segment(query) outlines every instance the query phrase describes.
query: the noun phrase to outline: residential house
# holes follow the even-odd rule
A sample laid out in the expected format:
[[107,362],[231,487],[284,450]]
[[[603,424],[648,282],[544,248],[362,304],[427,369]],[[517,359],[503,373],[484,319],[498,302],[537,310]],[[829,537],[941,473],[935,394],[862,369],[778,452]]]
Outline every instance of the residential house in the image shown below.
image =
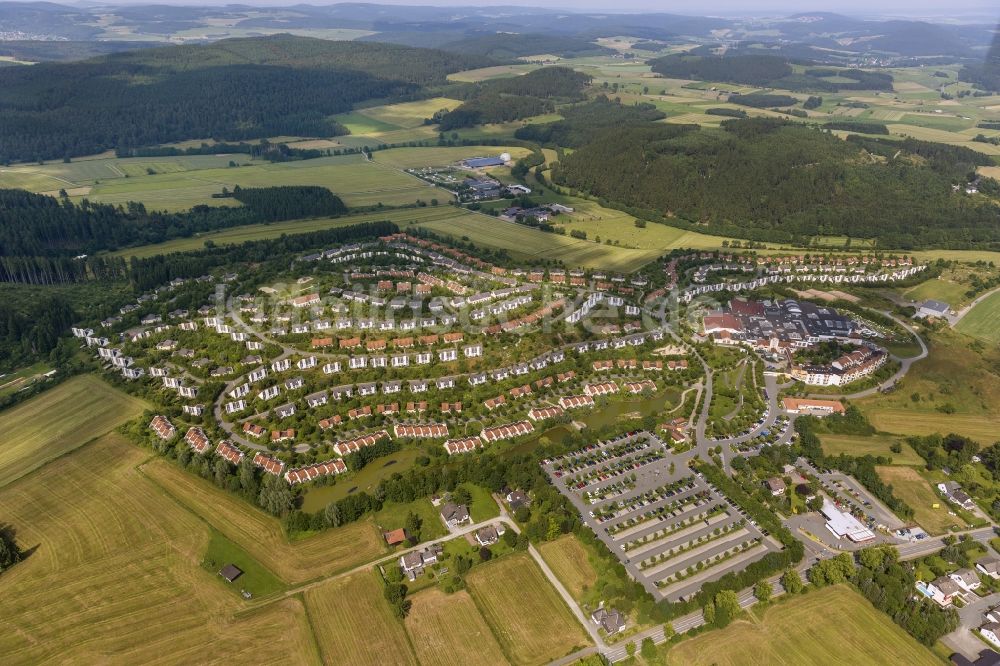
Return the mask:
[[449,502],[444,505],[440,511],[441,518],[449,528],[455,528],[464,524],[471,524],[471,517],[466,506]]

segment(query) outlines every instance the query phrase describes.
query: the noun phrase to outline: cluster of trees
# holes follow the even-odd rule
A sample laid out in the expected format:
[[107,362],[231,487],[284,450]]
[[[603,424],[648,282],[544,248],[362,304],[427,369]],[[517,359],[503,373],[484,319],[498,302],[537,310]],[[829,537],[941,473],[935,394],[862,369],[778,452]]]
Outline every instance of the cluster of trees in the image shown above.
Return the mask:
[[855,586],[875,607],[883,612],[916,639],[927,646],[932,646],[943,636],[955,630],[959,622],[958,613],[953,609],[943,609],[935,603],[921,598],[913,593],[916,580],[912,567],[899,563],[896,549],[885,545],[860,550],[857,555],[857,564],[850,579]]
[[708,115],[713,115],[737,118],[744,118],[748,117],[747,112],[741,109],[733,109],[722,107],[718,107],[716,108],[710,108],[705,110],[704,113]]
[[21,560],[23,555],[19,547],[16,542],[14,530],[10,525],[0,524],[0,574]]
[[[780,120],[755,118],[722,121],[723,132],[711,132],[689,127],[644,123],[607,129],[560,161],[551,171],[554,183],[586,191],[649,220],[670,218],[670,225],[762,241],[805,243],[816,234],[878,239],[880,246],[903,248],[934,246],[965,247],[1000,244],[1000,208],[994,203],[955,195],[951,185],[968,180],[968,174],[989,157],[967,149],[911,140],[896,142],[854,135],[846,142],[824,131]],[[544,139],[547,134],[527,128],[518,131],[518,137]],[[885,156],[885,160],[872,160],[867,153]]]
[[129,149],[199,137],[236,141],[268,136],[333,136],[347,132],[329,116],[349,110],[355,103],[369,99],[413,99],[428,83],[443,83],[447,73],[491,63],[489,59],[387,44],[367,43],[351,44],[283,35],[272,37],[222,41],[216,44],[145,49],[73,63],[44,63],[37,67],[0,68],[0,111],[5,121],[0,127],[0,162],[61,158],[96,153],[109,149]]
[[565,67],[546,67],[518,77],[489,80],[475,85],[470,91],[468,100],[458,107],[435,117],[441,131],[449,131],[478,124],[506,122],[554,111],[554,100],[573,101],[581,99],[585,88],[591,80],[590,76]]
[[[620,100],[612,100],[602,94],[590,102],[561,109],[562,120],[545,124],[531,124],[516,130],[515,137],[522,140],[563,147],[578,148],[590,143],[611,129],[656,121],[667,117],[664,113],[651,104],[645,103],[631,106],[621,104]],[[683,126],[663,126],[667,130],[673,129],[681,133]]]
[[996,444],[980,452],[980,446],[978,442],[963,436],[952,433],[947,435],[934,434],[922,437],[916,436],[908,438],[907,442],[926,462],[928,469],[940,469],[944,467],[948,467],[956,470],[971,462],[973,456],[979,455],[982,461],[996,478],[1000,478],[1000,447]]
[[395,440],[388,439],[384,439],[372,445],[360,449],[345,456],[344,461],[348,469],[352,471],[358,471],[377,458],[396,452],[401,448]]
[[[281,186],[277,187],[236,189],[231,195],[246,205],[239,207],[212,207],[200,205],[185,213],[150,212],[140,203],[131,202],[124,206],[98,204],[85,200],[77,204],[68,200],[14,189],[0,189],[0,257],[70,257],[134,245],[160,242],[201,232],[249,224],[307,217],[340,215],[348,211],[343,202],[326,188],[311,186]],[[38,264],[31,262],[0,265],[0,279],[7,281],[34,281],[31,277],[41,272],[54,282],[76,281],[81,272],[79,267],[68,261],[51,261]],[[112,260],[100,259],[85,265],[91,271],[118,276],[122,267]]]
[[33,359],[46,355],[57,346],[59,339],[78,318],[78,314],[67,299],[60,295],[42,294],[29,301],[19,302],[15,304],[8,301],[0,303],[0,368],[18,359]]
[[[794,72],[791,59],[770,55],[727,55],[723,56],[707,55],[673,54],[648,61],[652,71],[666,77],[737,83],[757,87],[766,87],[797,91],[892,90],[893,77],[888,74],[855,69],[811,68],[800,74]],[[849,80],[827,80],[835,77]]]
[[255,216],[267,222],[322,216],[337,216],[347,212],[347,207],[340,198],[326,188],[317,186],[279,186],[259,188],[242,188],[236,186],[231,195],[252,211]]
[[889,135],[888,127],[884,123],[853,121],[830,121],[823,125],[823,128],[833,130],[841,130],[868,134]]

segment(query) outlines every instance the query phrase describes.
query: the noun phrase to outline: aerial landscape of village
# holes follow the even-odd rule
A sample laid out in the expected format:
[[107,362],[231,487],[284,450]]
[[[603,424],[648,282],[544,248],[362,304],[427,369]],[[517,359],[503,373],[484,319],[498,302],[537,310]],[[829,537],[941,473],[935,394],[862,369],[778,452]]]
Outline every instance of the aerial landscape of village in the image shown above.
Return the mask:
[[0,664],[147,664],[689,665],[1000,665],[1000,38],[995,7],[972,0],[956,8],[926,2],[717,4],[441,4],[224,5],[0,2]]

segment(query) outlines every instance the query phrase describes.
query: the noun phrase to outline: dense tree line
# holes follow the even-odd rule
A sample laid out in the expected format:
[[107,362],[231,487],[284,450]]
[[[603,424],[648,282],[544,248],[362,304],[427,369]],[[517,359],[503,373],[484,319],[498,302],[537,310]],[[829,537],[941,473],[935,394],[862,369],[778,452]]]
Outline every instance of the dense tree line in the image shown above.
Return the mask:
[[4,365],[6,360],[21,357],[26,359],[35,358],[50,351],[55,348],[59,340],[76,320],[78,314],[66,299],[57,295],[40,295],[32,301],[15,304],[0,303],[0,365]]
[[577,148],[592,142],[609,129],[661,120],[667,116],[651,104],[625,105],[599,94],[593,101],[568,107],[560,110],[563,120],[545,124],[532,124],[518,129],[515,133],[516,138],[548,145]]
[[[706,55],[672,54],[648,61],[652,71],[665,77],[734,83],[759,87],[768,87],[796,91],[892,90],[893,77],[888,74],[855,69],[811,68],[797,74],[792,67],[792,61],[784,57],[768,55]],[[850,80],[831,81],[826,79],[837,77]]]
[[773,82],[792,74],[793,69],[786,59],[774,56],[754,55],[732,57],[718,56],[702,56],[682,54],[673,54],[647,61],[653,72],[668,78],[694,79],[708,81],[739,83],[758,87],[771,86]]
[[867,134],[888,135],[889,133],[888,127],[884,123],[880,123],[857,121],[830,121],[821,126],[825,129],[834,130],[840,130]]
[[508,122],[552,112],[554,108],[552,101],[530,96],[500,95],[491,93],[479,96],[442,115],[439,120],[439,130],[447,131],[484,124]]
[[198,146],[190,146],[184,149],[173,146],[156,146],[126,149],[120,148],[116,150],[116,157],[148,157],[229,154],[233,153],[246,154],[255,159],[259,158],[272,162],[281,162],[319,158],[329,154],[328,150],[293,148],[283,143],[271,143],[266,138],[256,143],[202,143]]
[[399,228],[391,221],[361,223],[302,234],[283,236],[279,238],[249,241],[237,245],[211,246],[198,250],[141,258],[131,257],[129,267],[129,277],[134,288],[141,293],[177,278],[187,278],[206,274],[217,268],[243,263],[263,263],[280,260],[286,263],[296,255],[320,247],[327,247],[356,240],[375,238],[399,232]]
[[[246,206],[217,208],[201,205],[185,213],[168,213],[148,212],[142,204],[131,202],[126,206],[92,203],[85,199],[77,205],[68,200],[12,189],[0,189],[0,257],[66,257],[189,236],[195,233],[249,224],[314,216],[338,215],[347,212],[343,202],[325,188],[310,186],[283,186],[281,187],[243,189],[233,195]],[[29,266],[12,266],[0,261],[0,278],[8,278],[12,281],[30,281],[17,278]],[[58,276],[60,270],[70,275],[70,279],[55,281],[74,281],[76,276],[70,268],[54,260],[46,272]],[[94,270],[100,270],[99,262],[93,262]]]
[[[970,150],[914,140],[892,142],[852,134],[848,142],[813,128],[773,119],[723,120],[721,131],[645,123],[605,131],[560,161],[551,173],[555,183],[588,192],[648,219],[668,219],[674,225],[753,240],[803,243],[816,234],[878,239],[880,247],[905,249],[923,246],[971,247],[1000,243],[1000,207],[986,199],[967,197],[953,191],[952,185],[966,182],[975,166],[990,158]],[[542,138],[553,129],[550,125],[520,129],[517,136]],[[885,160],[872,160],[870,153],[885,156]]]
[[410,99],[420,94],[424,83],[442,82],[447,73],[490,61],[436,51],[373,43],[350,44],[287,36],[225,41],[209,45],[179,46],[117,54],[76,63],[43,63],[35,67],[0,68],[0,161],[50,159],[97,153],[107,149],[130,151],[138,147],[201,137],[235,141],[275,135],[332,136],[347,132],[329,116],[349,110],[357,102],[373,98]]
[[332,216],[341,215],[347,212],[347,208],[341,199],[326,188],[317,186],[279,186],[259,188],[242,188],[235,186],[232,196],[251,210],[255,216],[267,222],[322,216]]
[[786,107],[795,105],[799,100],[789,95],[782,94],[750,93],[748,94],[733,94],[728,97],[728,101],[735,104],[757,108]]
[[523,76],[486,81],[472,87],[468,93],[469,99],[458,107],[435,118],[442,132],[480,124],[506,122],[554,111],[554,100],[573,101],[581,99],[583,90],[591,80],[590,76],[565,67],[546,67],[529,73]]

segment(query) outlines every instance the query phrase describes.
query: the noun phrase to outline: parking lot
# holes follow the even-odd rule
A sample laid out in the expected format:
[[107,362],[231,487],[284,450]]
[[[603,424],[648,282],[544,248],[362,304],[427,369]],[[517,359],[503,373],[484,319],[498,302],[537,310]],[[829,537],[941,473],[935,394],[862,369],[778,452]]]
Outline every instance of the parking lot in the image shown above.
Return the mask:
[[707,581],[716,579],[733,569],[740,569],[779,546],[764,533],[735,505],[673,455],[660,439],[646,431],[628,434],[609,442],[596,443],[559,459],[545,461],[544,467],[555,485],[579,510],[584,521],[618,557],[631,575],[656,597],[673,601],[693,595]]

